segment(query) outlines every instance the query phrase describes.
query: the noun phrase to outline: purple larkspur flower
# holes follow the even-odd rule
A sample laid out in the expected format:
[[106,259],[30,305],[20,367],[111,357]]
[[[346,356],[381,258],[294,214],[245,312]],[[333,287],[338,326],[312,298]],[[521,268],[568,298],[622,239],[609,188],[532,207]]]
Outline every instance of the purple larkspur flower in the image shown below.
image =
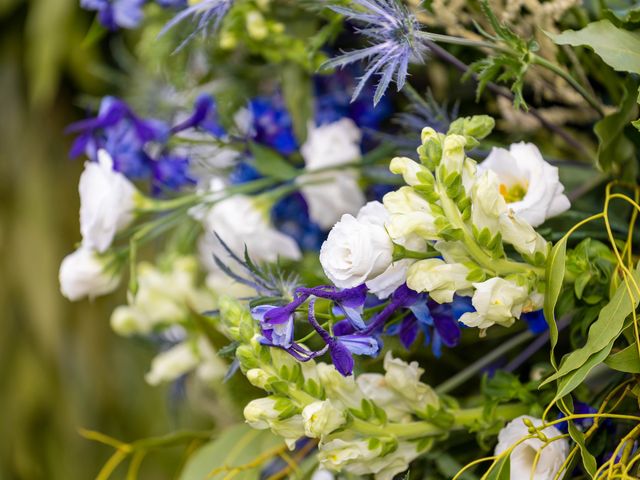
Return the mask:
[[369,64],[353,93],[353,100],[359,96],[368,80],[375,74],[380,77],[374,96],[374,105],[379,102],[393,79],[396,83],[398,91],[404,86],[408,72],[409,62],[421,60],[426,52],[426,46],[419,36],[420,26],[418,21],[400,0],[351,0],[352,8],[336,5],[329,7],[362,27],[356,30],[370,42],[369,47],[345,53],[325,63],[322,68],[342,67],[351,63],[367,59]]
[[367,297],[368,289],[363,283],[362,285],[347,289],[339,289],[333,286],[321,286],[313,288],[298,288],[296,292],[310,296],[311,295],[333,301],[337,311],[342,314],[358,329],[365,329],[365,324],[362,318],[362,311]]
[[314,309],[315,305],[315,298],[309,302],[308,318],[309,322],[320,336],[327,346],[333,363],[338,372],[347,377],[353,373],[354,364],[353,355],[364,355],[373,356],[377,355],[380,349],[380,345],[377,339],[373,335],[358,333],[347,334],[339,336],[332,335],[320,326],[315,317]]
[[220,123],[215,99],[211,95],[203,94],[198,97],[195,102],[193,111],[191,115],[183,121],[171,128],[171,133],[177,133],[192,128],[197,128],[205,131],[216,137],[221,137],[225,135],[225,130]]
[[195,185],[196,181],[189,175],[189,159],[185,157],[167,154],[159,157],[153,164],[153,187],[155,192],[158,193],[164,188],[168,188],[173,190],[177,190],[187,184]]
[[271,97],[259,97],[252,99],[249,103],[249,110],[253,117],[251,137],[255,142],[268,146],[276,150],[283,155],[289,155],[298,150],[298,144],[294,135],[292,119],[284,104],[283,98],[279,95]]

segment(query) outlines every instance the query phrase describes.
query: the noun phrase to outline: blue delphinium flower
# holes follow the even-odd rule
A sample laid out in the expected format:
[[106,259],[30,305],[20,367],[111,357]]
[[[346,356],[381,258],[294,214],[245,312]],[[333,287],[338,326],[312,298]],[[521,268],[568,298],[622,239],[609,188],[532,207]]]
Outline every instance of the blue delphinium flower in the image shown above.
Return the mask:
[[162,35],[183,21],[190,17],[197,21],[193,31],[180,45],[177,50],[181,49],[197,34],[201,32],[206,33],[210,33],[216,31],[231,7],[234,0],[201,0],[176,14],[175,17],[168,22],[160,33]]
[[142,9],[146,0],[81,0],[80,4],[83,9],[96,11],[98,14],[98,19],[102,25],[111,30],[116,30],[119,28],[125,28],[130,29],[135,28],[139,25],[143,18],[143,14]]
[[539,334],[544,332],[548,329],[548,325],[546,321],[542,310],[537,310],[537,311],[526,313],[521,316],[527,323],[528,327],[531,332],[535,334]]
[[202,94],[195,101],[193,112],[187,119],[172,127],[171,132],[176,133],[192,128],[197,128],[206,132],[215,137],[222,137],[227,133],[220,122],[216,101],[210,94]]
[[298,145],[293,130],[293,125],[291,117],[286,108],[283,100],[280,94],[272,97],[259,97],[250,101],[249,108],[253,118],[251,137],[255,141],[270,147],[276,150],[283,155],[289,155],[297,151]]
[[142,119],[136,116],[125,102],[113,97],[105,97],[102,102],[97,116],[74,123],[67,128],[67,133],[78,133],[79,135],[72,145],[70,155],[73,159],[84,153],[92,161],[97,161],[97,151],[104,148],[111,156],[114,162],[114,169],[133,179],[140,179],[151,171],[150,165],[151,159],[145,149],[146,144],[150,142],[164,143],[167,139],[169,134],[169,126],[163,122],[153,119]]
[[190,162],[188,158],[169,154],[162,154],[153,164],[153,179],[152,186],[155,193],[160,193],[164,187],[174,190],[178,190],[182,187],[189,184],[196,185],[196,180],[191,177],[189,173]]
[[379,102],[392,80],[396,82],[398,91],[402,89],[406,80],[409,62],[421,60],[427,49],[418,34],[420,30],[419,22],[399,0],[351,0],[353,8],[331,5],[331,9],[345,16],[350,20],[363,26],[357,30],[372,44],[367,48],[348,52],[325,63],[322,68],[342,67],[353,62],[368,59],[368,67],[353,93],[353,99],[358,97],[367,81],[376,73],[380,78],[374,96],[374,105]]

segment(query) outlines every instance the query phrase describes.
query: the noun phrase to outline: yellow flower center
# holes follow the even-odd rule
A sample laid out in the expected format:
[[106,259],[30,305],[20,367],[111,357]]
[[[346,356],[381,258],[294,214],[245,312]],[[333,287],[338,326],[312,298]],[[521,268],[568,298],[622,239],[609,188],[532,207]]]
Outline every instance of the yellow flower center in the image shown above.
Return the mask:
[[528,186],[518,183],[511,185],[510,187],[503,183],[499,187],[500,194],[501,194],[507,203],[514,203],[522,200],[525,196],[527,192]]

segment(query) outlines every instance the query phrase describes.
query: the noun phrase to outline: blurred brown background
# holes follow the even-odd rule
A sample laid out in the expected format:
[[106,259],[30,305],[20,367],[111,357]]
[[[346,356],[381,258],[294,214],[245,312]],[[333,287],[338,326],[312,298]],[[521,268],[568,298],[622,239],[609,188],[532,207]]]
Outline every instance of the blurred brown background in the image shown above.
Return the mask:
[[[80,91],[100,96],[107,91],[96,74],[104,63],[104,42],[86,48],[82,43],[93,17],[79,9],[77,0],[0,0],[0,480],[19,479],[93,479],[113,449],[82,439],[77,430],[81,427],[97,430],[125,441],[161,434],[193,423],[193,410],[165,388],[151,388],[144,383],[143,375],[154,352],[151,346],[118,337],[109,329],[109,313],[125,296],[117,295],[96,301],[71,304],[58,293],[58,264],[79,239],[77,183],[83,162],[67,159],[70,138],[63,134],[64,127],[84,113],[77,106]],[[170,450],[149,457],[142,470],[141,478],[157,479],[172,478],[182,452]]]

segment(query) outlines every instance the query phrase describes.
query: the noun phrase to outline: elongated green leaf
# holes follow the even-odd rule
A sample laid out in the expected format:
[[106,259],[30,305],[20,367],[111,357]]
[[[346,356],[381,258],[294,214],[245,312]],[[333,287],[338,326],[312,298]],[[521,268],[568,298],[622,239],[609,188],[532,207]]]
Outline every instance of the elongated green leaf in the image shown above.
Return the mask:
[[632,73],[640,73],[640,34],[619,28],[608,20],[602,20],[591,23],[579,31],[567,30],[559,34],[548,34],[557,45],[588,46],[606,63],[616,70]]
[[[255,430],[244,424],[240,424],[227,429],[216,439],[200,448],[191,458],[185,467],[179,480],[201,480],[209,478],[215,480],[220,480],[230,474],[229,470],[222,471],[213,476],[209,476],[211,472],[217,468],[225,467],[229,469],[246,465],[253,461],[259,456],[283,444],[282,439],[275,436],[268,430]],[[263,465],[256,465],[255,467],[244,469],[233,476],[234,480],[258,480]]]
[[[583,347],[572,352],[564,357],[557,372],[545,380],[542,385],[561,378],[569,373],[582,368],[597,355],[603,361],[608,354],[616,338],[621,334],[625,320],[637,306],[639,301],[638,294],[631,285],[630,293],[627,289],[625,282],[619,285],[610,301],[601,311],[597,320],[590,326],[587,341]],[[640,285],[640,274],[637,269],[633,272],[633,276]],[[607,354],[602,357],[602,352],[608,348]],[[633,301],[629,294],[633,294]]]
[[250,144],[250,149],[254,157],[256,168],[262,175],[280,180],[288,180],[294,177],[297,173],[297,169],[289,163],[278,153],[266,147],[254,143]]
[[597,164],[603,171],[612,173],[619,176],[635,178],[637,171],[637,164],[635,154],[635,147],[632,141],[626,136],[624,131],[627,124],[637,117],[637,103],[636,94],[637,86],[633,78],[628,78],[624,86],[624,93],[618,110],[598,121],[594,127],[594,131],[599,141],[597,155]]
[[637,345],[635,343],[616,353],[609,356],[605,361],[606,365],[615,370],[628,373],[640,374],[640,358],[638,355]]
[[505,456],[497,462],[493,464],[491,468],[482,478],[482,480],[510,480],[510,456]]
[[569,394],[583,382],[590,371],[605,360],[609,354],[615,340],[615,338],[604,348],[590,357],[578,368],[561,377],[558,381],[558,389],[554,400],[556,401]]
[[283,67],[282,72],[282,83],[283,95],[286,106],[291,115],[295,135],[300,144],[303,144],[306,139],[307,133],[307,123],[313,116],[313,97],[311,76],[304,69],[297,65],[293,64],[288,64]]
[[549,327],[550,337],[550,356],[552,365],[557,369],[557,366],[554,355],[554,350],[558,340],[558,330],[555,318],[555,307],[561,291],[565,273],[565,265],[567,238],[563,237],[552,249],[549,257],[545,275],[546,288],[543,309],[544,316]]
[[[592,478],[594,477],[597,469],[597,463],[595,458],[587,448],[584,432],[577,427],[573,421],[568,421],[568,431],[571,437],[578,446],[580,450],[583,468],[588,475]],[[572,395],[567,395],[559,404],[561,409],[566,415],[571,415],[574,411]]]

